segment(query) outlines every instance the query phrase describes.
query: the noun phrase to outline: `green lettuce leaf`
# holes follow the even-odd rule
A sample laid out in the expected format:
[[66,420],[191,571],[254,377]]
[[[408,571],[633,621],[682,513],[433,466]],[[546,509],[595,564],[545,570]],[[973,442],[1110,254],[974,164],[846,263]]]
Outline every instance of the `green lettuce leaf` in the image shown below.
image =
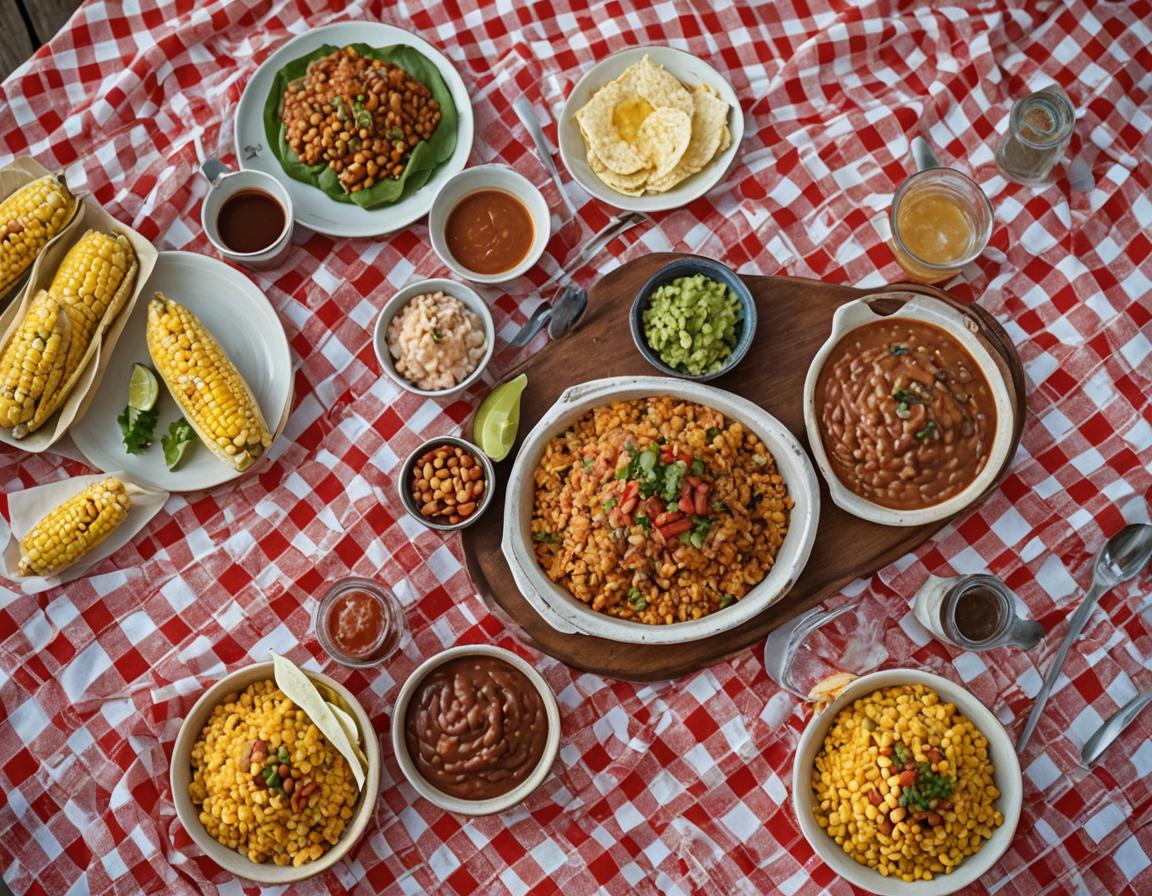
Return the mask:
[[352,45],[360,55],[381,60],[400,66],[413,78],[427,86],[440,106],[441,120],[431,138],[418,144],[407,161],[406,168],[398,179],[385,178],[368,189],[346,194],[338,181],[338,174],[325,164],[307,166],[288,146],[281,118],[281,108],[287,86],[305,75],[309,64],[340,49],[331,45],[325,45],[285,65],[276,74],[264,107],[264,129],[268,145],[286,173],[294,179],[315,186],[336,201],[354,203],[366,209],[373,209],[396,203],[415,192],[429,180],[436,168],[451,158],[456,147],[458,116],[449,89],[434,64],[412,47],[401,45],[377,48],[358,43]]

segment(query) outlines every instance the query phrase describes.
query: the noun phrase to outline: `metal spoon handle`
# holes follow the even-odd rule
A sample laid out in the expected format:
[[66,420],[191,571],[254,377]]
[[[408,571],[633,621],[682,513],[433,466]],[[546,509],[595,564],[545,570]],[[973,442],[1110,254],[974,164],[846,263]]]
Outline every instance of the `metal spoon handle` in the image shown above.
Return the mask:
[[568,213],[569,219],[576,216],[577,210],[565,191],[560,175],[553,161],[549,147],[542,129],[535,115],[534,109],[530,101],[524,96],[520,94],[513,102],[514,109],[535,143],[538,155],[557,187],[558,191]]
[[1031,710],[1017,743],[1017,752],[1022,753],[1037,724],[1052,690],[1059,676],[1072,644],[1079,636],[1104,589],[1095,582],[1070,620],[1068,630],[1045,675],[1042,686],[1035,699]]
[[1099,727],[1083,746],[1081,754],[1082,761],[1085,766],[1093,764],[1101,755],[1126,729],[1152,700],[1152,692],[1145,692],[1135,697],[1119,709]]
[[931,168],[937,168],[941,166],[931,146],[925,138],[917,136],[911,139],[911,151],[918,170],[922,171]]
[[650,220],[648,215],[640,212],[629,212],[618,216],[596,234],[579,250],[578,257],[581,262],[587,262],[611,241],[633,227],[645,221]]

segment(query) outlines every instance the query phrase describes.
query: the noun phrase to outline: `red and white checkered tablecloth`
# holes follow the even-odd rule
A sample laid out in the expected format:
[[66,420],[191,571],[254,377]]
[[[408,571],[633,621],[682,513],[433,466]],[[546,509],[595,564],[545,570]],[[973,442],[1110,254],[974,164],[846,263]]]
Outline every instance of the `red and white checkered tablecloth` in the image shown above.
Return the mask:
[[[588,7],[562,0],[477,6],[474,1],[325,4],[308,0],[92,3],[0,87],[0,162],[31,153],[164,248],[213,253],[197,222],[206,184],[197,174],[197,140],[232,163],[232,112],[254,68],[288,37],[337,19],[374,19],[415,30],[450,56],[470,89],[478,127],[472,162],[511,162],[561,205],[510,105],[521,92],[554,116],[579,75],[603,56],[635,44],[671,44],[699,55],[727,74],[744,105],[749,129],[733,172],[706,197],[621,240],[596,262],[600,273],[638,254],[671,248],[714,256],[741,270],[875,286],[901,277],[876,223],[909,167],[908,138],[923,132],[946,162],[974,172],[997,208],[993,246],[951,291],[991,308],[1016,342],[1027,372],[1029,416],[1011,474],[996,493],[920,550],[848,589],[881,628],[889,663],[925,666],[966,684],[1017,731],[1098,546],[1126,520],[1147,520],[1152,481],[1152,97],[1152,2],[892,2],[658,3],[639,12],[619,0]],[[520,646],[470,587],[458,544],[405,522],[394,484],[399,462],[422,438],[456,430],[478,393],[441,407],[401,392],[380,377],[368,338],[377,308],[408,279],[442,273],[422,223],[388,239],[344,241],[303,233],[280,269],[252,276],[278,309],[294,350],[296,403],[272,464],[255,478],[186,500],[176,496],[138,539],[77,583],[32,597],[0,589],[0,870],[17,893],[249,893],[201,856],[175,818],[167,781],[168,758],[180,719],[208,682],[277,648],[348,683],[384,734],[398,686],[421,659],[449,644],[491,641],[533,656],[560,698],[564,741],[553,776],[522,807],[498,817],[464,821],[418,800],[386,749],[382,794],[367,837],[334,871],[292,892],[793,894],[852,893],[807,847],[789,805],[790,761],[806,712],[767,680],[760,648],[677,682],[639,686],[581,674]],[[1076,773],[1078,749],[1095,725],[1147,683],[1152,637],[1136,606],[1152,585],[1149,574],[1103,598],[1024,757],[1025,810],[1011,851],[970,893],[1152,893],[1152,716],[1145,716],[1091,775]],[[956,653],[931,640],[910,614],[908,599],[928,573],[989,571],[1002,576],[1051,632],[1042,650]],[[367,674],[331,665],[310,634],[310,614],[325,583],[349,573],[377,576],[397,592],[415,635],[400,658]],[[992,158],[1012,100],[1055,80],[1080,110],[1070,152],[1088,162],[1096,188],[1076,193],[1065,176],[1040,190],[1005,182]],[[534,290],[612,213],[568,182],[580,219],[559,228],[540,267],[507,290],[487,290],[504,340],[535,306]],[[86,470],[80,463],[3,449],[0,462],[4,493]],[[519,359],[506,350],[493,370],[500,376]]]

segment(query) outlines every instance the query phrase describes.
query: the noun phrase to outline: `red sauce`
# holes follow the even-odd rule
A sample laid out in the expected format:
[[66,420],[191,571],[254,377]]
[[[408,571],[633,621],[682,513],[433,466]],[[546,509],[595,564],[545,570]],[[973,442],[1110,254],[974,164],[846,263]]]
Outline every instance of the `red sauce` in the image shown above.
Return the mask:
[[387,634],[392,636],[382,601],[375,595],[363,590],[350,590],[336,596],[324,620],[329,637],[336,648],[352,659],[363,660],[371,658],[391,645],[385,643]]
[[217,217],[217,228],[222,242],[232,251],[238,253],[261,252],[276,243],[284,231],[286,223],[286,215],[283,206],[271,195],[262,190],[241,190],[227,198],[220,207]]
[[463,197],[449,213],[445,226],[445,239],[449,250],[458,263],[469,270],[482,275],[494,275],[510,270],[523,261],[530,251],[534,240],[534,223],[530,212],[522,202],[510,193],[495,188],[472,192]]

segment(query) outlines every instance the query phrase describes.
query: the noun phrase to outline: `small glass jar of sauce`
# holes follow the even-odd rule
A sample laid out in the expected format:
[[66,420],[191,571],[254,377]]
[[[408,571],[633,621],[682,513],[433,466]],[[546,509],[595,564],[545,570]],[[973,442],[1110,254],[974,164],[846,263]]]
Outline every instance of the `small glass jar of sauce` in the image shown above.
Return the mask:
[[976,574],[949,578],[930,576],[913,598],[913,611],[918,620],[939,640],[954,646],[978,652],[1008,645],[1029,649],[1041,641],[1045,630],[1037,622],[1017,616],[1015,607],[1016,597],[1001,580],[992,575]]
[[369,667],[379,664],[394,654],[400,647],[404,631],[403,617],[398,602],[390,593],[373,580],[360,577],[349,577],[334,584],[323,596],[314,617],[313,624],[317,639],[328,654],[339,663],[354,667]]

